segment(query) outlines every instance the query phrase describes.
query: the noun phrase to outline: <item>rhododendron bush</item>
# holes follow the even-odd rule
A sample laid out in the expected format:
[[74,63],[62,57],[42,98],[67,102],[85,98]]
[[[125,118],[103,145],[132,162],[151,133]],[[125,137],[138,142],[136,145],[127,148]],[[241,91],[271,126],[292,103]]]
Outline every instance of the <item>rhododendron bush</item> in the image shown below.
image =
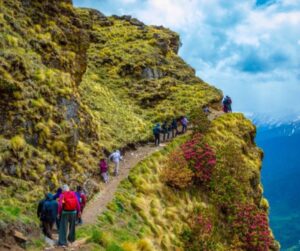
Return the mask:
[[232,228],[234,232],[238,235],[241,242],[243,246],[242,248],[246,250],[253,251],[268,251],[274,243],[269,227],[267,214],[263,209],[258,209],[255,205],[249,204],[242,204],[240,205],[236,205],[232,223]]
[[204,142],[203,137],[199,134],[194,134],[192,138],[185,143],[178,149],[169,155],[166,165],[162,173],[162,178],[167,185],[178,188],[185,188],[194,182],[194,184],[208,185],[211,179],[213,167],[216,165],[216,157],[214,152],[210,146]]
[[211,179],[213,169],[216,164],[216,156],[212,148],[206,143],[205,143],[201,134],[194,134],[191,140],[188,141],[184,144],[181,147],[185,158],[188,162],[189,166],[193,171],[195,176],[195,180],[201,183],[208,184]]
[[185,229],[182,234],[183,241],[185,244],[185,250],[194,251],[203,251],[214,250],[216,249],[215,244],[213,232],[214,232],[214,226],[212,218],[207,212],[200,212],[193,215],[191,216],[189,222],[188,220],[189,229]]
[[188,164],[184,157],[182,152],[180,151],[174,151],[174,152],[170,154],[166,164],[166,168],[164,170],[162,174],[162,178],[165,183],[170,186],[173,187],[181,189],[185,188],[191,184],[193,176],[193,172],[189,169]]

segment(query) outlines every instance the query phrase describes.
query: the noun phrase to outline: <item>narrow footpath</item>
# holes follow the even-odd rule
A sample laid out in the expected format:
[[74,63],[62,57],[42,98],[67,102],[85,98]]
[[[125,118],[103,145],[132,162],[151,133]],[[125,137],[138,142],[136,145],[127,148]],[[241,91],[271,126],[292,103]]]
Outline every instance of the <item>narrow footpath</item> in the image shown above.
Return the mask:
[[138,147],[137,150],[127,151],[123,157],[123,159],[120,163],[120,168],[118,177],[112,176],[111,175],[110,180],[99,193],[95,195],[93,199],[88,203],[84,210],[82,217],[84,224],[94,224],[97,220],[98,216],[102,214],[108,204],[113,198],[118,186],[122,180],[126,179],[128,176],[131,168],[135,166],[141,161],[153,153],[162,149],[166,144],[161,144],[160,147],[154,147],[153,143],[146,144],[148,145]]

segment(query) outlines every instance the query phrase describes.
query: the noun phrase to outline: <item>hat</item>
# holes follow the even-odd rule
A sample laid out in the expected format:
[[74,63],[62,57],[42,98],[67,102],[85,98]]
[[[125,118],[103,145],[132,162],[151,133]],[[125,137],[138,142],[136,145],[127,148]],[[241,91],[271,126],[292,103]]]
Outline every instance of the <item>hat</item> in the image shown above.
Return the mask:
[[64,184],[62,189],[64,190],[62,191],[69,191],[70,190],[69,186],[65,184],[65,186]]

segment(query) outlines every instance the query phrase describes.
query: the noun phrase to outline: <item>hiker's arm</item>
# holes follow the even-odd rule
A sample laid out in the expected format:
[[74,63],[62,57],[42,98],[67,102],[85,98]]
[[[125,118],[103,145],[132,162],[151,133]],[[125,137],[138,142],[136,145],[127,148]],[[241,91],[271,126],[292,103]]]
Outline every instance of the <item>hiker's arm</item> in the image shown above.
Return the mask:
[[[76,199],[76,206],[77,214],[80,215],[81,215],[81,207],[78,199]],[[77,198],[77,197],[76,196],[76,198]]]
[[60,195],[58,203],[58,214],[59,218],[62,212],[62,207],[63,195]]
[[42,209],[42,202],[39,202],[37,210],[37,217],[40,218]]

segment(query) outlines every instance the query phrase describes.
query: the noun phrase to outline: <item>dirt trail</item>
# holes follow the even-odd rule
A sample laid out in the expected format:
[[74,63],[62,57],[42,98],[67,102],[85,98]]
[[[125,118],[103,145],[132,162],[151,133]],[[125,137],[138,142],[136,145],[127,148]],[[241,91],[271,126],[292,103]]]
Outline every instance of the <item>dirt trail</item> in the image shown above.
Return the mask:
[[161,150],[166,144],[161,144],[160,147],[154,147],[152,143],[140,147],[135,150],[129,151],[124,154],[123,159],[120,163],[120,168],[118,177],[110,177],[109,183],[105,185],[103,189],[89,202],[84,210],[82,217],[84,224],[95,224],[99,215],[104,211],[107,205],[113,198],[118,186],[120,182],[128,177],[130,170],[133,167],[148,156],[157,151]]

